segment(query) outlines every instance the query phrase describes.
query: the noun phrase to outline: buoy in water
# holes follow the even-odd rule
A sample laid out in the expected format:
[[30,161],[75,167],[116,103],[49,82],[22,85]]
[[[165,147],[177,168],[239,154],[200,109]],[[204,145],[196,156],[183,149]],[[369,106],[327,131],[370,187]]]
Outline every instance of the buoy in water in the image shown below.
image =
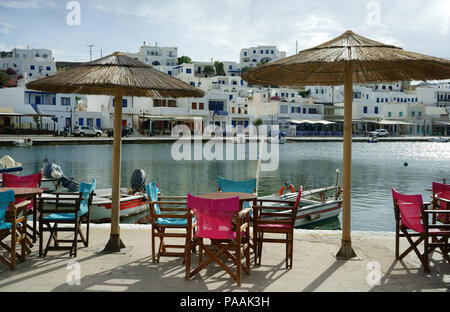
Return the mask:
[[404,162],[404,167],[407,167],[409,165],[408,162]]

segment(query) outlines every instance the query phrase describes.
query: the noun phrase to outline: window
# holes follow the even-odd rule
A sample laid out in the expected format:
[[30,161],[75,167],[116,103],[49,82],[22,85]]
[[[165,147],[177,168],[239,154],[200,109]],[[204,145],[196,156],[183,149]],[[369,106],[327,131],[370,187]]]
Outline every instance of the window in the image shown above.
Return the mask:
[[244,52],[244,56],[247,56],[247,52]]
[[190,82],[190,86],[191,85],[195,87],[195,82]]
[[297,113],[299,113],[300,115],[301,111],[301,107],[297,107]]
[[303,108],[303,114],[306,114],[306,108]]
[[48,65],[46,68],[47,71],[50,71],[51,69],[50,65],[49,67]]
[[269,54],[269,50],[266,50],[266,54]]
[[415,117],[415,111],[412,111],[411,115],[412,113],[412,117]]
[[71,104],[71,98],[69,97],[61,97],[61,106],[70,106]]
[[232,70],[232,65],[229,65],[229,70]]
[[35,66],[34,65],[30,65],[30,70],[35,70]]
[[375,106],[374,109],[374,113],[377,114],[379,113],[379,110],[377,106]]
[[209,110],[212,111],[223,111],[224,109],[224,102],[222,101],[218,101],[210,100],[209,103]]
[[418,112],[418,116],[421,117],[422,116],[422,112]]
[[232,107],[232,114],[236,113],[235,112],[235,107]]
[[388,117],[392,117],[392,112],[388,112]]
[[256,54],[256,50],[253,50],[253,54]]
[[381,99],[377,98],[377,103],[381,102],[380,101],[380,100]]
[[231,93],[229,96],[229,100],[232,100],[233,99],[233,95]]
[[193,110],[197,109],[197,103],[196,102],[192,102],[192,108]]
[[317,114],[317,110],[314,108],[309,108],[308,113],[309,114]]
[[368,108],[369,107],[365,106],[363,108],[363,113],[366,114],[367,114],[368,110]]
[[168,75],[172,75],[172,71],[168,71]]
[[274,52],[275,51],[271,50],[271,54],[274,54]]
[[199,108],[200,110],[204,110],[204,103],[202,102],[200,103],[199,104]]
[[[123,108],[127,107],[127,99],[123,99],[122,102],[122,107],[125,107]],[[115,99],[113,99],[113,108],[115,104]]]
[[399,112],[399,117],[402,117],[403,116],[403,112]]
[[84,119],[83,118],[79,118],[79,126],[83,126],[84,124]]
[[291,107],[291,113],[295,113],[295,107]]

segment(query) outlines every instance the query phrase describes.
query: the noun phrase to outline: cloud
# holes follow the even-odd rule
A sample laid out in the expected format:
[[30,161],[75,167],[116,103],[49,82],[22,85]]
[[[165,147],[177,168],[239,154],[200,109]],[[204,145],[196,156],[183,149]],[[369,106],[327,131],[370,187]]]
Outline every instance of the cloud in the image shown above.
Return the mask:
[[37,0],[25,1],[7,1],[1,0],[0,2],[0,6],[2,7],[16,9],[38,9],[48,7],[59,7],[59,6],[56,2],[50,1]]
[[8,35],[10,32],[14,27],[15,26],[9,23],[4,21],[0,21],[0,33],[5,34],[3,35]]

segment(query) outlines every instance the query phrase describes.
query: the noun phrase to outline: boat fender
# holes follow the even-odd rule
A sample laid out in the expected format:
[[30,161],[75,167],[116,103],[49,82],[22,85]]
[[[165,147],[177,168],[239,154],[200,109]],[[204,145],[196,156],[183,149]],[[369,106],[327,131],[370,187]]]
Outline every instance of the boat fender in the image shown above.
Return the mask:
[[284,186],[281,189],[279,195],[281,196],[286,194],[286,191],[288,187],[290,191],[290,193],[295,193],[295,187],[293,185],[286,182]]
[[316,220],[320,218],[320,214],[318,213],[316,214],[311,214],[306,216],[305,219],[308,221],[312,221]]

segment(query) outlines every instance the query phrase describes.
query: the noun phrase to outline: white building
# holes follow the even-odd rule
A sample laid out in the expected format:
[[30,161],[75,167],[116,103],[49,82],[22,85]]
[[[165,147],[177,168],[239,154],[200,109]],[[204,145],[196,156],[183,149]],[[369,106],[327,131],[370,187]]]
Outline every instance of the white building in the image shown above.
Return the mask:
[[155,66],[176,66],[178,61],[177,62],[178,54],[178,47],[158,47],[156,42],[154,46],[146,45],[145,41],[144,43],[140,48],[139,53],[125,53],[129,56],[135,59],[150,65]]
[[265,63],[269,62],[286,57],[286,52],[279,51],[276,46],[259,46],[247,48],[242,49],[240,53],[240,64],[244,67],[249,66],[253,67],[260,63]]
[[5,70],[10,68],[17,72],[17,74],[26,77],[30,80],[39,79],[37,78],[47,77],[56,73],[56,64],[54,61],[51,50],[47,49],[15,49],[10,52],[1,52],[0,65],[0,69]]

